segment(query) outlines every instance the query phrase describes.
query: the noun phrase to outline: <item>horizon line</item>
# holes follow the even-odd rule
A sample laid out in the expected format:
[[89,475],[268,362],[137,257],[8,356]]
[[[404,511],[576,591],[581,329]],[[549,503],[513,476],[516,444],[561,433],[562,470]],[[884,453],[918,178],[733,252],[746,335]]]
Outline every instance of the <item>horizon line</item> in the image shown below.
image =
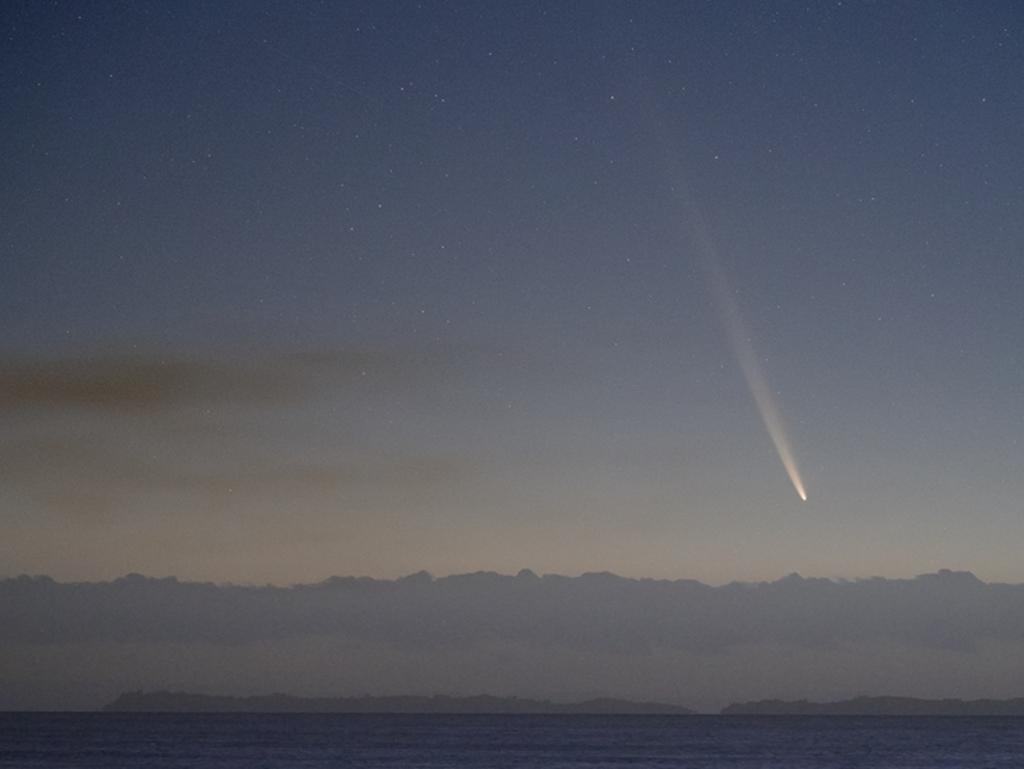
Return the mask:
[[264,581],[237,582],[229,580],[195,579],[179,575],[155,576],[134,571],[106,579],[59,579],[44,573],[29,574],[25,572],[0,577],[0,581],[33,580],[69,585],[82,584],[108,584],[136,580],[176,582],[182,584],[199,584],[229,587],[289,589],[307,587],[319,587],[333,582],[348,581],[393,583],[408,582],[431,583],[454,579],[473,577],[489,577],[513,580],[576,579],[598,578],[613,579],[631,582],[681,583],[696,584],[710,588],[741,586],[771,585],[787,582],[825,582],[836,585],[877,581],[912,581],[924,578],[960,579],[986,585],[1024,586],[1024,582],[985,581],[970,570],[942,568],[909,576],[893,576],[873,575],[857,577],[842,577],[804,576],[795,570],[775,579],[749,580],[735,580],[719,583],[709,583],[697,578],[679,577],[635,577],[622,575],[606,570],[581,572],[575,575],[552,572],[537,573],[526,567],[513,574],[484,569],[436,575],[425,569],[394,577],[333,574],[316,581],[296,582],[281,584]]

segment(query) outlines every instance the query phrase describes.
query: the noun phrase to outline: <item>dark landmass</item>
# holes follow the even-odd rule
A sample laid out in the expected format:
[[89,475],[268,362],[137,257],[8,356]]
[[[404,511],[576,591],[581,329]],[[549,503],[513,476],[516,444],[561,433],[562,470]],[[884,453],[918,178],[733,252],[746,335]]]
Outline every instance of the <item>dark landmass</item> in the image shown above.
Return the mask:
[[904,697],[883,696],[879,697],[861,697],[835,702],[824,702],[768,700],[731,704],[721,711],[723,715],[825,715],[848,716],[870,715],[891,716],[1024,716],[1024,698],[1017,698],[1001,700],[989,699],[971,700],[949,699],[923,699]]
[[662,703],[640,702],[609,698],[598,698],[576,703],[557,703],[549,701],[484,695],[468,697],[434,696],[334,697],[314,698],[277,694],[237,697],[175,692],[131,692],[123,694],[102,709],[106,712],[241,713],[367,713],[442,714],[611,714],[622,715],[639,714],[686,715],[694,712],[686,708]]

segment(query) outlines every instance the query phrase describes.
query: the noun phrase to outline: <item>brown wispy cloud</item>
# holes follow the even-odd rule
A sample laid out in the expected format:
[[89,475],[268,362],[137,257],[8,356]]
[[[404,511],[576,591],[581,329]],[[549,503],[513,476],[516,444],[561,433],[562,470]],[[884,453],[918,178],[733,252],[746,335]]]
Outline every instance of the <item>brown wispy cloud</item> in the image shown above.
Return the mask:
[[380,455],[331,464],[287,462],[277,465],[260,465],[244,468],[228,468],[212,472],[189,472],[168,476],[163,480],[175,488],[214,493],[237,489],[256,491],[297,487],[304,490],[317,489],[327,492],[357,488],[407,488],[426,487],[455,480],[465,471],[467,461],[450,458],[395,454],[387,456]]
[[0,410],[90,409],[112,411],[139,411],[201,403],[224,402],[275,404],[313,396],[317,392],[359,382],[371,382],[376,386],[414,383],[435,377],[451,364],[451,356],[445,351],[402,350],[365,348],[296,353],[271,353],[249,356],[192,357],[150,354],[122,354],[56,359],[9,358],[0,360]]
[[163,489],[202,493],[235,490],[261,491],[296,487],[328,491],[344,488],[426,486],[453,480],[465,469],[468,460],[441,456],[428,456],[407,452],[368,451],[357,457],[350,456],[332,461],[303,461],[292,458],[255,458],[239,452],[197,469],[185,456],[177,461],[148,458],[86,438],[30,438],[0,444],[0,465],[5,468],[9,483],[27,482],[57,488],[68,483],[128,491]]
[[[192,499],[218,500],[225,494],[240,494],[255,501],[278,491],[305,498],[317,495],[376,497],[414,494],[453,480],[470,467],[466,460],[391,439],[374,440],[363,431],[343,428],[358,421],[368,402],[385,408],[440,384],[453,369],[455,356],[447,350],[363,349],[196,357],[148,355],[101,355],[58,360],[0,359],[0,413],[9,416],[12,428],[0,437],[0,460],[8,486],[53,512],[102,519],[113,509],[129,510],[147,496],[171,494]],[[322,403],[330,420],[321,424],[306,417],[299,429],[291,419],[312,403]]]

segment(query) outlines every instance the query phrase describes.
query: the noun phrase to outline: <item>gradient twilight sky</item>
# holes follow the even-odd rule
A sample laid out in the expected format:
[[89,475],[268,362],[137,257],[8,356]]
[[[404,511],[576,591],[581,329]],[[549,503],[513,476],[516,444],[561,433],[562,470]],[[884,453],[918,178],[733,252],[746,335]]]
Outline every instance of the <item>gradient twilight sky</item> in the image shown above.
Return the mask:
[[[0,562],[5,573],[47,573],[62,579],[104,579],[131,571],[203,579],[284,583],[353,574],[612,570],[630,576],[691,577],[711,582],[774,578],[791,571],[826,576],[908,575],[944,567],[969,569],[986,579],[1024,582],[1019,542],[1024,541],[1024,7],[1019,3],[373,2],[5,3],[0,14],[0,355]],[[806,504],[793,491],[743,375],[750,364],[766,379],[809,492]],[[722,323],[734,305],[746,330]]]

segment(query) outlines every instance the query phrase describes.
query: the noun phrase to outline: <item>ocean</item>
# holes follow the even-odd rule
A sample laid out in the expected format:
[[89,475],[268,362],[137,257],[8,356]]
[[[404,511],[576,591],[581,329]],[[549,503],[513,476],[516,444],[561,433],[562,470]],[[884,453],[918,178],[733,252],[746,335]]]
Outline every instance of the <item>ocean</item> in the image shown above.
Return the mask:
[[1024,763],[1024,718],[763,716],[327,715],[0,713],[0,767],[15,769],[213,769],[317,769],[353,767],[392,769],[583,767],[607,769],[653,767],[780,769],[882,767],[889,769],[1023,767]]

